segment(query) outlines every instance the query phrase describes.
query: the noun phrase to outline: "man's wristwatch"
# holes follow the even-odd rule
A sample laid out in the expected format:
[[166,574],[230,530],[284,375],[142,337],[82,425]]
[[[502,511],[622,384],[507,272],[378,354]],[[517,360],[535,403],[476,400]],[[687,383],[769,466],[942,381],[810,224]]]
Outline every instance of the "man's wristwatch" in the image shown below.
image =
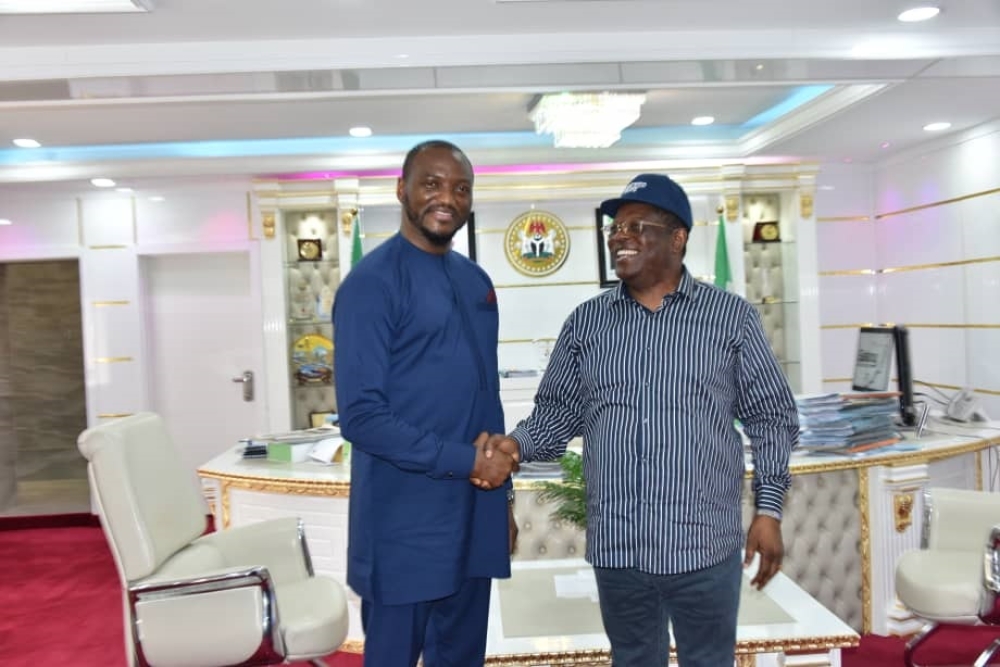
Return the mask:
[[507,500],[509,505],[513,506],[515,501],[515,492],[513,486],[507,489]]

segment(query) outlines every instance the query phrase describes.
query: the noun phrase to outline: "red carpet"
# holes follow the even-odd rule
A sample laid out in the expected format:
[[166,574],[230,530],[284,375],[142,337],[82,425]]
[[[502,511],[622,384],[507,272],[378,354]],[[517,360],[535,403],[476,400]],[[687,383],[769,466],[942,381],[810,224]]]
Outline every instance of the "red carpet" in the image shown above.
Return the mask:
[[[121,591],[113,561],[101,530],[95,527],[69,527],[3,530],[9,526],[0,526],[0,662],[3,667],[125,667]],[[339,653],[325,659],[329,667],[361,667],[362,659],[358,655]],[[296,663],[297,667],[305,667],[305,663]]]
[[[125,667],[120,588],[112,559],[101,531],[90,519],[73,516],[62,519],[47,518],[42,522],[43,528],[27,528],[28,520],[0,521],[0,611],[0,663],[4,667],[35,667],[43,664],[61,667]],[[970,665],[979,652],[1000,634],[1000,628],[955,628],[942,631],[918,652],[918,662],[928,666]],[[895,637],[864,636],[859,647],[843,652],[843,667],[902,667],[903,640]],[[339,652],[325,659],[330,667],[362,667],[361,656]],[[999,657],[990,664],[1000,664]]]
[[[978,627],[949,627],[940,631],[919,648],[914,656],[917,663],[927,667],[971,666],[978,654],[1000,635],[1000,628]],[[867,635],[862,638],[859,647],[843,651],[842,656],[843,667],[902,667],[905,641],[901,638]],[[990,665],[1000,664],[1000,657],[995,656]]]

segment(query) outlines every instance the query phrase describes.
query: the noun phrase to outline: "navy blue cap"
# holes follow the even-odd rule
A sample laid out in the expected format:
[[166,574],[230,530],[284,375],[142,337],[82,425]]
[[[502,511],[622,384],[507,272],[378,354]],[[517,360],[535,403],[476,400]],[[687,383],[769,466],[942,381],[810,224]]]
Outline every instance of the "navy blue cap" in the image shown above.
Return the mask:
[[600,206],[601,213],[613,219],[621,205],[632,202],[641,203],[653,206],[676,216],[686,227],[689,232],[693,225],[693,219],[690,203],[686,192],[675,182],[667,176],[658,174],[639,174],[627,185],[619,198],[611,199],[602,202]]

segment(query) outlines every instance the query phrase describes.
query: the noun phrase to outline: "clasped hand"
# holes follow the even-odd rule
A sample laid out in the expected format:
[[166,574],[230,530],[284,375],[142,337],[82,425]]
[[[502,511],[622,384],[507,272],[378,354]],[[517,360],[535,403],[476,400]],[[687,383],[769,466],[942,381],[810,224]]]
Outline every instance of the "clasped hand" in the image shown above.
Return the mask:
[[475,439],[476,455],[475,462],[470,477],[470,481],[479,488],[486,490],[497,488],[501,486],[519,466],[520,458],[519,446],[517,441],[502,434],[490,434],[483,432]]

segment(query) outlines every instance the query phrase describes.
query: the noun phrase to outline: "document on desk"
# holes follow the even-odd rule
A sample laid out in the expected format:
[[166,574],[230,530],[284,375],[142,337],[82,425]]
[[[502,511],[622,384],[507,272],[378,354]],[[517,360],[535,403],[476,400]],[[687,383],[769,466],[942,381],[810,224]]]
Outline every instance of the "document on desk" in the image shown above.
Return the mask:
[[598,602],[598,594],[595,576],[593,570],[588,568],[579,570],[573,574],[559,575],[553,576],[556,598],[588,598],[593,602]]

